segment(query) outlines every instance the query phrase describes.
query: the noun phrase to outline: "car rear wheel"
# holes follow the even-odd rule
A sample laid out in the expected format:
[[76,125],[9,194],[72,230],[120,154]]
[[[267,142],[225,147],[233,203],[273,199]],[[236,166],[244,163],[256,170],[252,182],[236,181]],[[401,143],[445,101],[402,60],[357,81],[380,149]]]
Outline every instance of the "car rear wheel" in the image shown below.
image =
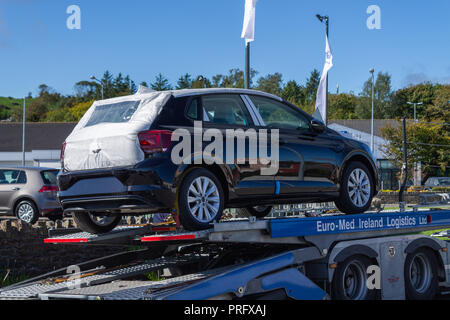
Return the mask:
[[122,218],[121,215],[114,214],[102,215],[96,215],[89,213],[81,212],[73,213],[73,217],[78,227],[79,228],[84,231],[93,234],[99,234],[106,233],[114,229],[120,222]]
[[194,169],[182,181],[179,191],[178,201],[180,222],[186,230],[202,230],[210,228],[212,223],[219,220],[222,215],[224,207],[224,193],[220,181],[209,171],[205,169]]
[[22,221],[28,224],[33,224],[37,222],[39,218],[39,212],[36,206],[33,202],[28,200],[24,200],[19,203],[16,207],[15,212],[16,217]]
[[253,207],[241,208],[237,209],[238,214],[243,217],[251,217],[253,216],[257,218],[263,218],[270,214],[272,211],[273,207],[271,206],[255,206],[257,207]]
[[363,213],[370,208],[374,194],[374,183],[372,175],[364,164],[360,162],[352,162],[345,168],[340,187],[341,189],[339,198],[335,202],[338,209],[342,212],[348,214],[356,214]]

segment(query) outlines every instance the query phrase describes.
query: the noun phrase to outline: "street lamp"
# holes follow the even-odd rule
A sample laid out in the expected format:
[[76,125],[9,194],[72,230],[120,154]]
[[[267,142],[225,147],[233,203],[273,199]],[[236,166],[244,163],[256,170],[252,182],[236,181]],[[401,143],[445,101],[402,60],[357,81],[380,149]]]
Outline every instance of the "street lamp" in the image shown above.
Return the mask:
[[[326,28],[326,33],[327,39],[329,36],[329,17],[327,16],[322,16],[319,14],[316,15],[316,16],[321,23],[325,22]],[[328,112],[328,78],[327,76],[326,83],[326,106],[325,108],[327,114]],[[328,118],[325,114],[327,121],[328,123]]]
[[92,76],[94,75],[90,76],[90,79],[95,81],[98,82],[101,86],[102,101],[103,99],[104,101],[104,87],[103,82],[99,80],[94,76]]
[[408,105],[413,105],[414,107],[414,119],[416,123],[418,121],[417,116],[417,106],[422,105],[423,105],[422,101],[421,103],[417,103],[407,102]]
[[375,95],[374,82],[374,68],[372,68],[368,71],[372,74],[372,109],[371,128],[371,150],[373,154],[374,152],[374,101]]

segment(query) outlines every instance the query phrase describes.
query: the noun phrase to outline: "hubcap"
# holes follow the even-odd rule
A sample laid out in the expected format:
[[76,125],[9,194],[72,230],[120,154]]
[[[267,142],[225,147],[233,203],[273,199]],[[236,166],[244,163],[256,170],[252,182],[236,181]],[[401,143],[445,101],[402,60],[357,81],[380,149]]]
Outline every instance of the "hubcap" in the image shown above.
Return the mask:
[[350,175],[348,181],[348,193],[351,200],[354,205],[358,207],[362,207],[366,206],[370,198],[371,190],[371,185],[370,180],[367,174],[361,169],[355,169]]
[[343,288],[343,292],[349,300],[361,300],[365,298],[367,291],[365,280],[365,271],[363,265],[358,261],[353,261],[347,266],[343,273],[342,280]]
[[187,200],[190,212],[193,217],[200,222],[204,223],[208,223],[214,220],[218,213],[220,204],[220,198],[218,190],[216,184],[210,179],[206,177],[199,177],[192,182],[189,188],[187,196]]
[[98,216],[93,214],[89,214],[90,218],[96,225],[101,226],[107,226],[114,222],[115,218],[114,216],[102,215],[104,216]]
[[20,206],[18,210],[18,215],[19,219],[30,224],[33,219],[35,214],[33,207],[30,204],[26,203]]
[[410,271],[409,269],[410,275],[411,283],[414,289],[419,293],[424,293],[429,288],[431,281],[432,276],[431,272],[431,268],[429,262],[427,258],[424,254],[420,253],[415,256],[412,261],[410,267]]

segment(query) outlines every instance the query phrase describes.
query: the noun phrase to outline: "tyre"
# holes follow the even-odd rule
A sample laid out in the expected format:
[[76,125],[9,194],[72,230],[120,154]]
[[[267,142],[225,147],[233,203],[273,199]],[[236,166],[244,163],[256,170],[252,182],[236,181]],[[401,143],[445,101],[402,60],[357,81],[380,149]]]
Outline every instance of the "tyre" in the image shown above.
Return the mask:
[[121,215],[113,214],[101,216],[97,215],[94,215],[90,213],[82,212],[77,212],[72,215],[78,227],[83,231],[93,234],[99,234],[106,233],[114,229],[120,222],[122,218]]
[[439,288],[438,271],[438,263],[435,255],[431,250],[424,248],[420,248],[413,253],[408,255],[405,261],[405,267],[404,272],[406,295],[406,300],[432,300],[438,293]]
[[179,189],[178,200],[179,215],[180,221],[184,228],[191,231],[208,229],[214,221],[218,221],[222,215],[224,207],[224,194],[222,186],[219,180],[209,171],[205,169],[195,169],[186,175],[181,184]]
[[20,202],[19,202],[17,206],[16,205],[15,213],[16,217],[22,221],[28,224],[34,224],[38,221],[39,217],[39,210],[38,210],[36,205],[32,201],[28,200],[24,200]]
[[351,214],[356,214],[363,213],[370,208],[374,194],[374,181],[372,175],[367,167],[363,163],[357,162],[352,162],[345,168],[340,185],[340,196],[335,202],[336,206],[342,213]]
[[367,257],[362,255],[357,255],[347,258],[344,262],[339,263],[334,275],[332,283],[332,298],[335,300],[378,300],[380,295],[380,290],[372,290],[368,288],[367,283],[368,276],[367,272],[368,268],[374,263]]
[[253,216],[257,218],[263,218],[270,214],[272,211],[273,207],[271,206],[255,206],[257,207],[238,208],[237,211],[238,214],[243,217],[251,217]]

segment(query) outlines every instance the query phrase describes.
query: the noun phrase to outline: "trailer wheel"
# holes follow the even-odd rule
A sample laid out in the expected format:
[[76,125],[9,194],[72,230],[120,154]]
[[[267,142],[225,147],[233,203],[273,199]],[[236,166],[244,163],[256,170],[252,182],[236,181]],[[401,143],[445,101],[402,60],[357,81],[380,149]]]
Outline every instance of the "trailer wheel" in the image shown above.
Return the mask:
[[361,255],[355,255],[348,258],[343,262],[339,263],[334,275],[332,283],[332,298],[335,300],[377,300],[379,296],[379,290],[372,290],[368,288],[367,283],[368,276],[367,273],[368,267],[374,264],[368,257]]
[[191,171],[183,180],[180,186],[178,197],[179,215],[181,223],[185,229],[194,231],[207,229],[211,227],[211,223],[220,219],[222,215],[224,207],[224,193],[220,182],[215,175],[205,169],[199,168]]
[[272,211],[273,207],[271,206],[255,206],[257,207],[238,208],[237,211],[240,216],[248,218],[253,216],[257,218],[263,218],[270,214]]
[[93,234],[99,234],[106,233],[114,229],[120,222],[122,218],[121,215],[113,214],[101,216],[89,213],[83,212],[76,212],[72,214],[75,222],[80,229],[86,232]]
[[435,254],[431,250],[424,248],[420,248],[407,256],[405,262],[404,272],[406,295],[406,299],[411,300],[432,300],[437,294],[439,289],[438,270],[438,265]]

